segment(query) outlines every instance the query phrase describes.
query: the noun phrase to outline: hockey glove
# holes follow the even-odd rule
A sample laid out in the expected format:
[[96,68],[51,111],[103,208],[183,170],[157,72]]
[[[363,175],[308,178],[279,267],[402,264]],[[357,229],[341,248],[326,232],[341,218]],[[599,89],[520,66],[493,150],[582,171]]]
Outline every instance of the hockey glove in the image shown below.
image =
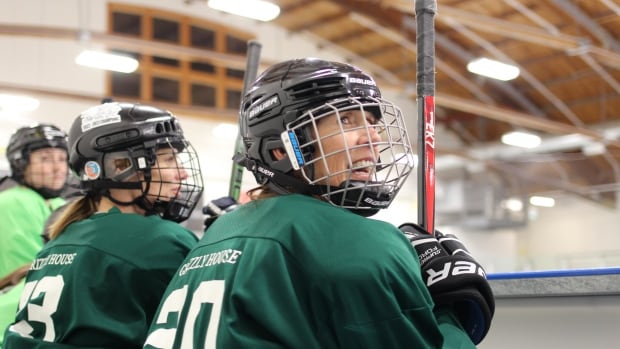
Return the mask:
[[449,307],[454,310],[461,324],[473,342],[477,345],[485,337],[490,327],[495,307],[493,294],[486,277],[486,273],[480,264],[474,260],[461,241],[451,234],[444,235],[437,231],[435,236],[431,235],[418,225],[411,223],[405,223],[398,227],[407,237],[416,251],[420,261],[423,278],[437,307]]
[[238,207],[238,203],[233,197],[226,196],[211,201],[204,206],[202,210],[205,215],[207,216],[204,222],[205,227],[205,231],[214,223],[217,218],[224,214],[232,211]]

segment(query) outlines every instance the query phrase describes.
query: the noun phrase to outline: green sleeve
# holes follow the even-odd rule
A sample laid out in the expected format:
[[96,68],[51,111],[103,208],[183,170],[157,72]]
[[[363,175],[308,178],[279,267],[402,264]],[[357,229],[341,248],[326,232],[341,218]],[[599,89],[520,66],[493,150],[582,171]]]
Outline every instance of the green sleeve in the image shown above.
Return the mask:
[[5,329],[14,321],[17,310],[18,305],[21,294],[24,287],[25,279],[21,279],[23,280],[5,293],[0,293],[0,348],[3,342]]
[[435,310],[437,321],[438,319],[440,330],[444,338],[444,343],[443,348],[448,349],[461,349],[476,348],[475,346],[461,326],[453,312],[447,309]]

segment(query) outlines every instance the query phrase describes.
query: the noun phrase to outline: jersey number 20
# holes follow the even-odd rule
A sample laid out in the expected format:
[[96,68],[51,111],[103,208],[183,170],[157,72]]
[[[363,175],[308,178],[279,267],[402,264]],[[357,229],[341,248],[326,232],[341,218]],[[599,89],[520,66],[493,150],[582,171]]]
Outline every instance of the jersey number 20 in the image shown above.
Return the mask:
[[[180,349],[190,349],[195,348],[194,343],[194,333],[195,323],[200,311],[202,303],[211,303],[212,307],[203,349],[215,349],[221,311],[225,287],[225,280],[202,281],[191,296],[190,303],[182,333],[181,345]],[[157,318],[155,324],[159,325],[165,324],[169,314],[176,313],[180,316],[186,302],[188,291],[188,285],[171,292],[162,304]],[[147,338],[145,345],[149,345],[159,349],[171,349],[175,340],[177,333],[178,322],[174,328],[163,328],[153,331]]]

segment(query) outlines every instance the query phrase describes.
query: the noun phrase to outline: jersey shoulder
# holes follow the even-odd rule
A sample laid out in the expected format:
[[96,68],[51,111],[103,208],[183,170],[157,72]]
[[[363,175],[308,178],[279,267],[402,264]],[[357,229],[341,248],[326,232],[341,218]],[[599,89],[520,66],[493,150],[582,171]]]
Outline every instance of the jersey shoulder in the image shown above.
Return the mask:
[[35,204],[39,205],[44,203],[44,199],[37,193],[33,190],[24,186],[18,185],[2,191],[0,193],[0,206],[9,208],[18,205],[30,205]]
[[110,214],[96,215],[88,219],[71,224],[55,239],[48,243],[46,247],[51,248],[62,246],[72,246],[79,249],[94,249],[99,253],[122,259],[148,269],[150,265],[174,264],[178,265],[198,240],[193,233],[176,223],[164,220],[155,216],[146,217],[134,214],[115,213]]
[[322,201],[310,197],[293,194],[244,204],[238,209],[219,218],[207,232],[199,244],[203,246],[210,245],[218,246],[222,245],[235,246],[230,241],[244,241],[244,246],[256,246],[261,245],[261,249],[277,249],[302,264],[315,265],[326,270],[334,270],[340,266],[345,270],[354,264],[368,262],[374,264],[378,261],[386,262],[401,257],[409,261],[413,259],[413,254],[405,236],[393,225],[383,221],[369,219]]

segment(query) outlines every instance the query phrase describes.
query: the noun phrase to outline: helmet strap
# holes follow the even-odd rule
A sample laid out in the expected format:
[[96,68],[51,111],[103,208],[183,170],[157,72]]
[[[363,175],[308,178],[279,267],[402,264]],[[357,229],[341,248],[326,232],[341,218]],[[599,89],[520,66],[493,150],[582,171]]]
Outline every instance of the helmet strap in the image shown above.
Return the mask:
[[66,181],[63,186],[59,189],[55,190],[45,186],[39,187],[38,188],[33,186],[28,183],[21,177],[22,180],[19,180],[16,178],[13,179],[20,184],[29,188],[35,191],[45,199],[50,199],[60,197],[63,192],[67,187]]
[[[296,193],[307,195],[319,195],[329,199],[333,203],[342,203],[343,205],[352,207],[359,206],[364,207],[359,209],[351,208],[345,208],[354,213],[366,217],[374,215],[381,209],[388,207],[390,202],[390,194],[381,191],[379,188],[367,187],[365,182],[355,181],[342,182],[338,187],[323,185],[314,185],[308,184],[299,179],[269,167],[250,159],[239,156],[236,159],[237,163],[241,164],[254,174],[258,183],[265,185],[274,191],[282,195]],[[360,205],[360,200],[363,200],[364,205]]]

